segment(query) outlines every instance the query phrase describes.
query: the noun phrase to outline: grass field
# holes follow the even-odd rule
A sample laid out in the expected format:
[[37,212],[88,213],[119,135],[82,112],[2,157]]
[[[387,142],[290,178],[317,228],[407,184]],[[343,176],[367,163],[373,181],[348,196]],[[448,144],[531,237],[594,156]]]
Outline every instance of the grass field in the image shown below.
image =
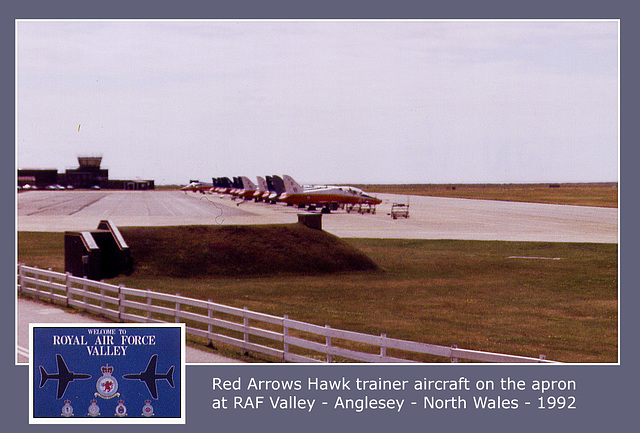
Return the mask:
[[482,199],[527,202],[605,207],[618,207],[618,183],[574,183],[572,184],[460,184],[438,185],[414,184],[388,185],[359,185],[363,190],[374,193],[386,193],[458,198]]
[[[379,266],[379,270],[322,275],[182,278],[134,275],[111,280],[134,288],[147,289],[204,299],[261,312],[343,329],[448,346],[454,344],[462,348],[536,357],[544,353],[548,359],[567,362],[618,362],[618,245],[505,242],[347,239],[348,243],[365,253]],[[27,233],[19,232],[18,258],[20,262],[61,271],[64,267],[63,233]]]
[[257,276],[278,275],[312,275],[377,269],[376,264],[364,254],[339,238],[321,230],[315,230],[300,224],[295,224],[186,226],[152,227],[124,227],[119,229],[134,255],[135,274],[159,277],[165,276],[186,278],[220,276],[233,277],[247,275]]

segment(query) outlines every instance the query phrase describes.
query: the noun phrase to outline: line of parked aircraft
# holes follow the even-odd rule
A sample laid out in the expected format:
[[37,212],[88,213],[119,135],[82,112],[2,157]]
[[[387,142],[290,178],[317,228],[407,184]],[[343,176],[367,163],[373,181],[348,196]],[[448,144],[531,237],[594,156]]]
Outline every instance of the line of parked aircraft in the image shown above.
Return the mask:
[[319,207],[325,213],[342,208],[350,211],[355,208],[359,210],[375,213],[375,206],[383,201],[366,193],[360,189],[352,186],[318,185],[301,185],[288,175],[281,176],[275,176],[257,177],[257,185],[246,176],[234,177],[232,181],[229,177],[212,178],[212,183],[193,181],[180,189],[184,191],[226,195],[230,195],[232,199],[245,201],[252,200],[257,202],[276,203],[280,202],[292,206],[314,210]]

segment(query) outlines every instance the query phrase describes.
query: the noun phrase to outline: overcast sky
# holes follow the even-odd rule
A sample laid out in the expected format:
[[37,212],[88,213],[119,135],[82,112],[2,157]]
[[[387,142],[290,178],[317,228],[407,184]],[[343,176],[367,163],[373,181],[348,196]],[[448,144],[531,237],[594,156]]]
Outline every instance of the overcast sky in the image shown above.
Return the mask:
[[301,183],[496,183],[612,181],[618,180],[618,21],[18,21],[17,26],[17,164],[19,168],[76,168],[79,155],[100,155],[111,179],[153,179],[158,184],[185,184],[191,179],[211,181],[211,177],[289,174]]

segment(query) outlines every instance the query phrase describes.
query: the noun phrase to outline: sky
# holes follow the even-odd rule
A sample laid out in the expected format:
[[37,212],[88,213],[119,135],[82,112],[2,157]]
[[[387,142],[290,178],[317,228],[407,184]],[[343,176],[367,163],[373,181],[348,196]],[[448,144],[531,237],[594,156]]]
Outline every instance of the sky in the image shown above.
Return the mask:
[[18,168],[77,168],[77,156],[99,156],[111,179],[153,179],[157,185],[188,183],[192,178],[210,182],[212,177],[290,175],[301,183],[485,183],[592,182],[618,181],[619,171],[619,21],[414,21],[410,20],[336,21],[69,21],[29,20],[16,22],[16,163]]

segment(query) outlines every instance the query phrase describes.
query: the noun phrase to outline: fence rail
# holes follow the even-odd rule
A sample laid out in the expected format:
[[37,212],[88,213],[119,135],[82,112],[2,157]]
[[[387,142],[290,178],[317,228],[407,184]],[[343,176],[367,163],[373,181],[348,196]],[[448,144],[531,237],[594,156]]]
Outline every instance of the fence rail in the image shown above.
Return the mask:
[[285,362],[334,362],[344,359],[366,362],[400,363],[417,362],[410,359],[412,354],[418,354],[449,358],[452,363],[461,359],[484,362],[519,363],[553,363],[542,355],[538,358],[518,356],[462,349],[390,338],[383,334],[377,336],[312,324],[290,319],[286,316],[280,317],[207,301],[151,291],[129,288],[81,278],[70,275],[18,264],[18,294],[96,313],[115,321],[125,322],[158,323],[166,322],[185,323],[187,333],[207,340],[211,343],[216,342],[240,348],[246,353],[252,351],[273,357]]

